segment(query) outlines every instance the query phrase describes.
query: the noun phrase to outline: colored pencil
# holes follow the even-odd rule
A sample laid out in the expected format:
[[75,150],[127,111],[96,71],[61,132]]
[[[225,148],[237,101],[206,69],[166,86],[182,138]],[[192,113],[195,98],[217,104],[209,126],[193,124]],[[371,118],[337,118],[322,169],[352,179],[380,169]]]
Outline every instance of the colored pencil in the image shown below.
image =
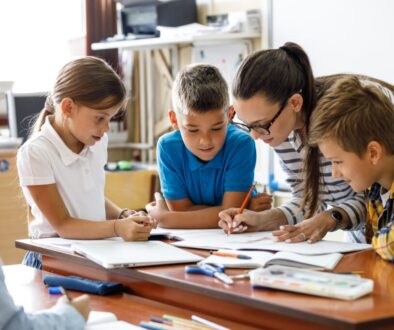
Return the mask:
[[256,183],[253,183],[248,192],[240,208],[239,213],[240,214],[242,214],[247,203],[248,202],[251,195],[255,187]]

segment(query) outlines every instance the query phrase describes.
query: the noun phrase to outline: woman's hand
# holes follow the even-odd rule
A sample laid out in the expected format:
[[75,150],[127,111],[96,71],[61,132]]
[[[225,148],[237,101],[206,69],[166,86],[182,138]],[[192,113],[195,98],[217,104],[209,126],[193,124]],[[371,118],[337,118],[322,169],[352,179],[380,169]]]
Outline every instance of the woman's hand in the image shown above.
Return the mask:
[[322,212],[309,219],[307,219],[295,225],[286,225],[280,226],[279,230],[273,232],[273,236],[277,237],[278,241],[284,241],[289,243],[293,243],[306,241],[309,243],[314,243],[323,239],[327,232],[335,228],[335,223],[334,221],[327,212]]
[[223,228],[225,232],[230,233],[240,233],[245,231],[249,231],[249,232],[262,230],[261,227],[261,214],[257,212],[246,210],[241,214],[239,212],[239,208],[230,208],[219,213],[219,217],[220,219],[218,223],[219,227]]
[[248,209],[257,212],[263,211],[271,208],[272,200],[272,195],[270,195],[266,193],[260,193],[255,196],[251,198]]

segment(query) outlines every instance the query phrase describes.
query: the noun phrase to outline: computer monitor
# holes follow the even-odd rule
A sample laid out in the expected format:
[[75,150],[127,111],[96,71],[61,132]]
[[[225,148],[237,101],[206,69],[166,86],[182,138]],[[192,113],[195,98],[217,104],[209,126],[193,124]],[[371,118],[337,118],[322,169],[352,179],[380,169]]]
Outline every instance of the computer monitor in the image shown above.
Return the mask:
[[23,138],[23,142],[25,142],[29,135],[31,128],[35,121],[35,119],[44,107],[47,95],[48,94],[44,92],[38,93],[17,93],[7,92],[7,103],[8,121],[10,133],[10,137],[19,137]]

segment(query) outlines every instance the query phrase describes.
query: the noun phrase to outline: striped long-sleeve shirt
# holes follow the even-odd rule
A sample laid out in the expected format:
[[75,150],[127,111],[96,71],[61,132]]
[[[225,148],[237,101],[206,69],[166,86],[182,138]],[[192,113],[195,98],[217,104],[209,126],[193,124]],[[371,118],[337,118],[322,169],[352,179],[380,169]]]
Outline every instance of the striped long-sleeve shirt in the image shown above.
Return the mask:
[[373,236],[372,239],[372,244],[376,252],[384,259],[394,262],[394,182],[393,182],[390,189],[388,198],[383,208],[382,196],[381,195],[382,188],[377,182],[368,190],[368,207],[369,215],[367,227],[372,229]]
[[[328,205],[338,207],[344,210],[350,218],[352,225],[349,239],[358,242],[365,242],[363,230],[365,226],[366,210],[364,195],[354,192],[350,186],[344,181],[332,176],[331,167],[331,162],[321,155],[320,160],[320,172],[322,177],[319,189],[319,203],[317,213],[327,209]],[[298,223],[304,219],[304,213],[300,206],[303,195],[303,161],[305,157],[305,149],[300,136],[293,131],[286,140],[282,144],[274,149],[280,159],[281,166],[287,175],[287,179],[292,191],[292,197],[290,201],[281,205],[279,209],[283,211],[289,224],[294,224]]]

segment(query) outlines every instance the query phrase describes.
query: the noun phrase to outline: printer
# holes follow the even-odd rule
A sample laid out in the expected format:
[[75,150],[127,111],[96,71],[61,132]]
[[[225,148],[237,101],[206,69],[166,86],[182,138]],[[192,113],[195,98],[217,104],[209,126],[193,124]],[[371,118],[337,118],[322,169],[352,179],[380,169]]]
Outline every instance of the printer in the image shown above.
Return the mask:
[[158,26],[164,26],[175,27],[196,22],[197,20],[197,11],[196,0],[117,0],[124,6],[121,10],[121,20],[122,32],[125,37],[129,34],[159,36],[159,31],[155,28]]

